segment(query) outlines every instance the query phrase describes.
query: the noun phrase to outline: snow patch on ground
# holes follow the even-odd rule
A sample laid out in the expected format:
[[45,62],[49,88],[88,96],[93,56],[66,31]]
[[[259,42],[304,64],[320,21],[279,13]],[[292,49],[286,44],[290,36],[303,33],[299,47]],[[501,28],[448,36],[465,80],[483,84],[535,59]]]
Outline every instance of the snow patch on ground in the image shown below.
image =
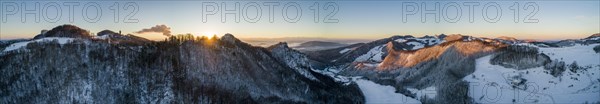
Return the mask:
[[347,53],[348,52],[352,50],[353,49],[346,48],[338,52],[341,54]]
[[425,47],[425,45],[421,43],[417,42],[409,42],[405,44],[410,45],[414,46],[412,48],[412,49],[409,50],[415,50],[420,49]]
[[356,82],[364,95],[367,104],[382,104],[380,103],[388,104],[392,104],[390,103],[397,104],[401,103],[404,104],[420,104],[422,103],[418,100],[411,98],[399,93],[395,93],[395,88],[391,86],[386,86],[374,83],[374,82],[367,80],[362,79],[358,79],[353,82]]
[[443,41],[440,40],[442,39],[435,38],[417,38],[419,39],[415,39],[422,43],[426,43],[428,44],[425,44],[429,46],[438,44]]
[[27,46],[27,44],[34,42],[51,42],[55,40],[60,44],[62,45],[68,43],[72,42],[75,39],[71,38],[57,37],[46,37],[48,38],[44,38],[30,41],[26,41],[22,42],[14,43],[10,45],[4,49],[4,52],[6,52],[22,48],[26,46]]
[[592,37],[594,38],[590,38],[587,40],[600,40],[600,37]]
[[383,45],[377,46],[369,50],[367,53],[360,56],[355,59],[354,62],[365,62],[369,61],[380,62],[384,59],[382,59],[384,53],[383,51],[385,46],[386,46],[385,44]]
[[538,46],[530,43],[516,43],[518,44],[514,44],[512,45],[521,46],[526,46],[532,47],[536,47],[540,48]]
[[[568,47],[554,48],[551,47],[545,48],[540,47],[539,50],[542,53],[544,53],[549,56],[552,60],[556,59],[564,61],[566,64],[570,64],[574,62],[575,61],[581,66],[595,66],[600,65],[600,54],[594,52],[593,48],[599,44],[583,45],[578,44],[573,46]],[[599,66],[594,69],[600,69],[600,66]]]
[[104,34],[106,35],[97,36],[94,38],[101,39],[105,40],[109,38],[110,38],[110,34]]
[[443,39],[441,39],[433,37],[422,37],[418,38],[402,38],[394,40],[396,42],[408,45],[413,46],[412,48],[404,48],[407,50],[417,50],[423,48],[425,48],[427,46],[431,46],[445,42]]
[[[403,43],[407,41],[406,39],[401,38],[399,39],[393,40],[400,43]],[[413,38],[408,38],[411,39]]]
[[382,64],[378,63],[360,63],[364,65],[364,66],[371,67],[377,67]]
[[[462,79],[469,82],[469,95],[477,103],[564,103],[591,103],[600,102],[600,70],[600,54],[594,53],[592,49],[594,45],[584,46],[586,45],[577,45],[572,47],[554,48],[540,48],[540,52],[547,54],[552,59],[562,59],[565,63],[569,64],[575,61],[582,66],[592,66],[592,68],[574,73],[568,70],[564,71],[562,76],[554,77],[546,70],[542,67],[538,67],[525,70],[517,70],[495,65],[491,65],[489,61],[492,55],[476,59],[476,71]],[[521,84],[514,83],[525,82]]]
[[437,92],[436,87],[432,86],[430,87],[428,87],[424,89],[418,90],[420,89],[411,88],[407,88],[411,93],[415,94],[417,99],[422,100],[420,99],[426,97],[430,99],[434,99],[437,95]]
[[[352,77],[348,77],[339,75],[336,74],[342,70],[337,69],[339,68],[334,67],[330,67],[323,70],[313,70],[313,71],[332,77],[335,81],[340,82],[345,84],[343,85],[348,85],[354,82],[358,85],[365,97],[366,103],[369,104],[377,104],[384,103],[388,104],[391,103],[398,104],[396,103],[409,104],[421,104],[421,102],[420,101],[410,97],[408,97],[404,95],[399,93],[395,93],[396,91],[395,87],[380,85],[368,80],[363,79],[359,76]],[[432,89],[435,90],[435,88]]]
[[337,68],[333,67],[328,67],[323,70],[319,70],[311,69],[315,72],[328,76],[332,78],[337,82],[342,83],[345,85],[347,85],[351,84],[352,80],[352,78],[360,78],[358,77],[349,77],[338,75],[336,74],[342,71]]

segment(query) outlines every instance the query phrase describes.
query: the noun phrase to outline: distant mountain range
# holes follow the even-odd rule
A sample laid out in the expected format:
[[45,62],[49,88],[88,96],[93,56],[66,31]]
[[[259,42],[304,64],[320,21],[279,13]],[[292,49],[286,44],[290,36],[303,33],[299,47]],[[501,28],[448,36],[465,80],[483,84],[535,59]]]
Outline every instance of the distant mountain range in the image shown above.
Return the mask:
[[300,37],[285,37],[283,38],[240,38],[242,41],[250,44],[255,46],[259,46],[266,47],[276,44],[280,42],[285,42],[291,47],[296,47],[303,43],[320,42],[327,42],[343,44],[351,44],[367,42],[371,41],[373,39],[348,39],[322,38]]
[[334,42],[316,41],[310,41],[302,43],[297,46],[293,47],[294,49],[304,51],[313,51],[329,49],[336,48],[340,47],[347,46],[347,44],[338,43]]
[[[531,101],[518,101],[522,103],[540,102],[545,103],[571,103],[600,102],[593,97],[599,97],[600,84],[600,77],[596,75],[600,72],[600,36],[594,35],[587,38],[574,40],[564,40],[556,42],[534,42],[507,37],[495,38],[474,37],[459,35],[446,35],[442,34],[435,36],[414,37],[410,36],[395,36],[366,43],[355,44],[334,49],[304,52],[309,58],[315,60],[314,65],[337,76],[359,76],[383,85],[393,86],[397,92],[424,103],[518,103],[513,93],[537,91]],[[495,94],[480,91],[489,88],[491,83],[493,88],[502,88],[506,93],[495,102],[487,102],[486,95]],[[424,90],[430,90],[435,96],[423,94]],[[560,99],[564,97],[580,97],[575,101],[568,99]],[[570,78],[569,81],[560,81],[565,78]],[[564,71],[566,70],[578,70],[576,71]],[[564,91],[559,89],[569,89]]]

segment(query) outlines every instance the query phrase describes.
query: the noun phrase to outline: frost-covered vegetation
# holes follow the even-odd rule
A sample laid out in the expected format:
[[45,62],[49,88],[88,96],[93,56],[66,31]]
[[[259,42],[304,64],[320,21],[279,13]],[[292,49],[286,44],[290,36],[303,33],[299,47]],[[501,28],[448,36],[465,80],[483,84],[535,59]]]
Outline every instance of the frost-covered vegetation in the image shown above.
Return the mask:
[[600,45],[598,45],[593,48],[593,49],[596,53],[600,53]]
[[[599,50],[600,37],[596,36],[578,40],[567,40],[554,43],[542,42],[528,42],[509,37],[489,38],[481,38],[458,35],[444,35],[428,36],[416,38],[412,36],[395,36],[367,43],[363,43],[325,50],[300,52],[290,48],[285,42],[265,48],[250,45],[239,40],[229,33],[219,37],[195,36],[191,34],[172,35],[161,41],[152,41],[129,34],[125,35],[108,30],[100,31],[95,37],[87,31],[71,25],[64,25],[41,33],[32,39],[0,41],[0,103],[186,103],[353,103],[556,103],[590,103],[599,102],[600,65]],[[493,91],[488,88],[498,89]]]
[[550,62],[551,61],[549,57],[545,54],[541,54],[538,52],[538,48],[524,45],[510,45],[505,49],[494,55],[492,59],[490,61],[491,64],[496,65],[504,66],[504,67],[508,68],[521,69],[519,70],[542,66]]
[[[536,102],[540,103],[599,102],[593,99],[598,97],[597,86],[600,80],[596,77],[600,68],[598,55],[592,47],[597,46],[598,38],[594,38],[575,40],[570,43],[565,41],[559,43],[545,42],[532,42],[524,41],[513,38],[480,38],[457,35],[444,36],[442,43],[431,46],[419,47],[415,50],[402,50],[414,47],[397,43],[407,42],[406,38],[415,39],[411,36],[396,36],[367,43],[348,46],[335,49],[312,52],[307,52],[310,58],[324,62],[332,61],[333,65],[326,70],[336,69],[327,73],[338,73],[336,74],[327,74],[336,77],[360,77],[384,86],[392,86],[396,89],[393,94],[402,94],[411,99],[416,99],[423,103],[532,103]],[[481,94],[482,88],[500,88],[498,92],[487,92],[490,94]],[[533,97],[525,98],[518,97],[529,92],[534,92]],[[366,93],[377,93],[381,90],[361,89]],[[487,96],[501,94],[501,98],[493,101],[488,101],[495,96]],[[542,83],[544,87],[531,85],[533,83],[538,84]],[[383,97],[378,100],[383,103],[387,97]],[[395,96],[387,93],[378,93],[384,95]],[[328,57],[328,61],[318,57]],[[401,64],[390,64],[385,62],[399,63]],[[385,67],[396,65],[401,67]],[[368,84],[362,81],[356,83]],[[564,99],[575,97],[578,99]],[[512,96],[519,93],[519,96]],[[442,48],[444,46],[452,46]]]
[[[0,103],[37,103],[41,102],[52,103],[346,103],[365,102],[363,97],[356,84],[345,85],[336,82],[331,78],[311,71],[312,78],[318,80],[312,80],[274,57],[268,49],[249,45],[228,34],[220,38],[213,38],[197,37],[189,35],[175,35],[159,42],[138,40],[126,35],[115,34],[103,38],[87,37],[72,37],[68,35],[58,35],[63,38],[72,38],[76,40],[63,43],[57,42],[38,42],[34,40],[56,38],[47,33],[66,33],[61,31],[75,31],[79,33],[86,30],[70,30],[75,28],[70,27],[56,32],[49,31],[42,37],[30,41],[21,48],[15,50],[0,52],[0,96]],[[122,44],[130,39],[135,39],[135,41],[144,44]]]

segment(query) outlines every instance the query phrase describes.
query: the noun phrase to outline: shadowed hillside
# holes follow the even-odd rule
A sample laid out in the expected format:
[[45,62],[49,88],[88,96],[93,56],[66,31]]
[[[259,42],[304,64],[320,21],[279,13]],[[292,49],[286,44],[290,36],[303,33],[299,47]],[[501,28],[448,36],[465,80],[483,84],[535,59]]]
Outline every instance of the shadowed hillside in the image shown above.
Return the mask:
[[[307,69],[296,69],[275,57],[288,57],[286,56],[277,56],[265,48],[252,46],[240,41],[231,34],[227,34],[221,38],[214,37],[212,38],[177,35],[160,42],[148,41],[127,35],[123,35],[107,32],[97,37],[80,37],[86,35],[79,32],[66,32],[72,35],[47,35],[43,38],[31,40],[1,48],[5,50],[0,55],[0,91],[0,103],[36,103],[40,102],[57,103],[349,103],[364,102],[362,95],[356,85],[343,85],[332,80],[333,79]],[[315,81],[308,78],[296,70],[310,72]],[[56,27],[52,30],[66,30],[73,29],[70,25]],[[123,44],[131,41],[141,44]]]

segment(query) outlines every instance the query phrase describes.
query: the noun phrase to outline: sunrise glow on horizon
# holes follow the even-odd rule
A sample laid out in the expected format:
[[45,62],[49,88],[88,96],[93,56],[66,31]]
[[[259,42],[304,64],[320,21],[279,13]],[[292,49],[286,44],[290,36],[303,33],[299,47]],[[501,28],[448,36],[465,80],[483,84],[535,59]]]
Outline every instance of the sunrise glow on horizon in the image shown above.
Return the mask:
[[[167,25],[171,30],[172,34],[191,34],[202,36],[222,35],[228,32],[242,38],[273,38],[296,37],[353,39],[378,39],[396,35],[409,35],[418,36],[448,34],[460,34],[481,37],[492,37],[507,36],[522,39],[538,39],[543,40],[584,38],[595,33],[600,33],[600,1],[583,1],[571,2],[563,1],[480,1],[476,2],[462,1],[384,1],[380,2],[352,1],[321,2],[315,1],[260,1],[256,2],[236,1],[158,1],[140,2],[130,1],[114,2],[110,1],[76,2],[78,5],[62,2],[26,1],[2,1],[2,21],[0,25],[0,39],[4,40],[8,39],[31,38],[44,29],[49,30],[56,26],[64,24],[72,24],[87,29],[93,34],[106,29],[158,40],[165,37],[159,33],[148,33],[140,34],[134,32],[157,25]],[[35,14],[36,11],[26,11],[22,18],[21,10],[23,6],[29,10],[33,9],[39,2],[39,14]],[[70,6],[74,7],[72,23],[69,12]],[[96,12],[95,7],[99,7],[101,12]],[[82,10],[88,11],[82,17]],[[482,10],[488,10],[484,16]],[[436,21],[437,11],[440,15]],[[239,9],[234,9],[237,3]],[[120,15],[114,15],[116,10]],[[422,11],[426,16],[421,17]],[[15,11],[13,7],[20,7]],[[440,5],[436,10],[435,5]],[[474,13],[470,13],[471,7]]]

